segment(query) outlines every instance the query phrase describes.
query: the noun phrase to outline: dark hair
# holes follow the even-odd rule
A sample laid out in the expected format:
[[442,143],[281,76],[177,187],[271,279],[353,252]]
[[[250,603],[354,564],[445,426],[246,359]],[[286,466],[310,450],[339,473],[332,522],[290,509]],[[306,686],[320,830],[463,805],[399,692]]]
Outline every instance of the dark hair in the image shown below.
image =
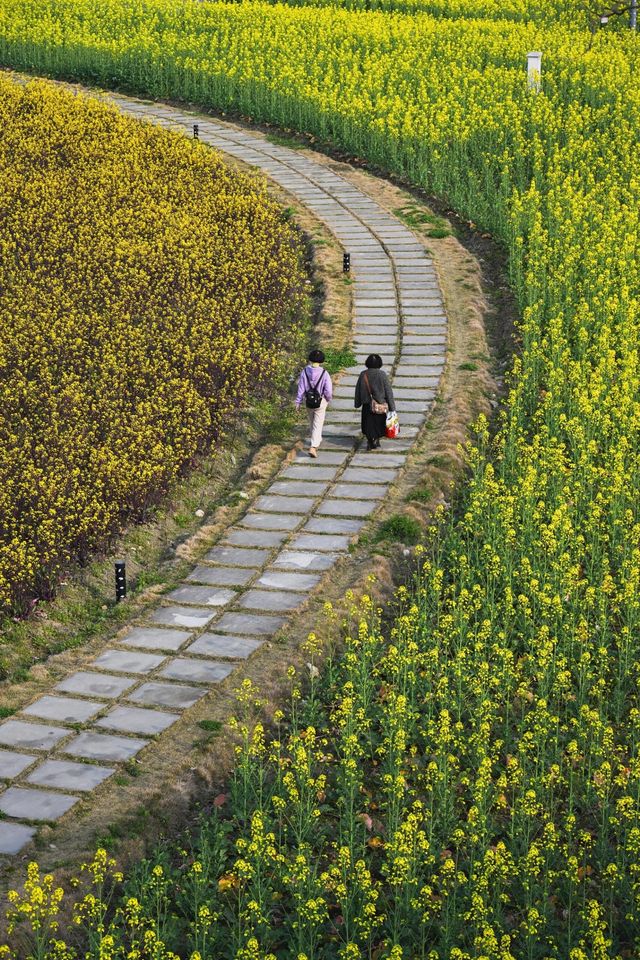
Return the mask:
[[308,356],[308,361],[311,363],[318,363],[322,364],[325,359],[325,355],[322,350],[315,349],[311,350]]
[[367,358],[365,362],[365,366],[369,369],[379,369],[383,366],[383,362],[381,357],[377,354],[370,354]]

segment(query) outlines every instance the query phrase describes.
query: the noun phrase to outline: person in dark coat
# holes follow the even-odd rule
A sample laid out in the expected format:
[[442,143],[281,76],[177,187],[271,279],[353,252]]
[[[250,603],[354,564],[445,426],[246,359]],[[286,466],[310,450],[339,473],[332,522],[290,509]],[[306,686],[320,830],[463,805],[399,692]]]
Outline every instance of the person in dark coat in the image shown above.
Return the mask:
[[380,438],[386,435],[386,413],[373,413],[371,407],[372,398],[379,403],[386,403],[389,411],[395,411],[396,407],[390,380],[386,372],[382,370],[383,362],[380,356],[376,354],[372,354],[367,357],[365,364],[366,369],[360,375],[356,384],[355,393],[355,409],[362,407],[361,428],[367,439],[367,450],[372,450],[380,447]]

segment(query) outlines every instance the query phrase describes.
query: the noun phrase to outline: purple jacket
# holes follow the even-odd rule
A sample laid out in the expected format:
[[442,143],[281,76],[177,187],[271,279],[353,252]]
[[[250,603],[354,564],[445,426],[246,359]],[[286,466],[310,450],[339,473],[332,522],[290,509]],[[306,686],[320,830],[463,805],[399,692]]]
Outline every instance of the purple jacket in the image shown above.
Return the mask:
[[308,364],[301,373],[298,382],[296,401],[296,405],[300,405],[303,403],[305,394],[310,386],[317,386],[322,377],[322,382],[319,388],[321,395],[327,402],[331,401],[333,394],[331,377],[322,366],[315,367]]

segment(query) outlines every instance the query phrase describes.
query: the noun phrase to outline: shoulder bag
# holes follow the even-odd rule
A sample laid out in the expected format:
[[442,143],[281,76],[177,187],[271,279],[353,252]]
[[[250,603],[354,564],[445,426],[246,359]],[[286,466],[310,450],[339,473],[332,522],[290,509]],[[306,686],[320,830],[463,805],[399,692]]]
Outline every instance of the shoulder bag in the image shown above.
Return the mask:
[[364,374],[364,379],[370,398],[370,403],[372,414],[386,414],[390,411],[387,402],[379,402],[375,400],[370,387],[367,373]]

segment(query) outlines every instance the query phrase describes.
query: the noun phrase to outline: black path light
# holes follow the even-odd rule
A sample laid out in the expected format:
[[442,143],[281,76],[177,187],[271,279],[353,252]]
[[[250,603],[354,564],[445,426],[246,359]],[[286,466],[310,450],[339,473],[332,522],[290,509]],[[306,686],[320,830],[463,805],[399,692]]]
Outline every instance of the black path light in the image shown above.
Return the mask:
[[193,125],[193,135],[194,139],[198,139],[199,137],[199,124],[195,123]]
[[127,590],[126,583],[126,570],[125,561],[115,561],[115,584],[116,602],[119,602],[125,598]]
[[343,273],[349,273],[350,271],[351,262],[350,253],[346,252],[343,255]]

